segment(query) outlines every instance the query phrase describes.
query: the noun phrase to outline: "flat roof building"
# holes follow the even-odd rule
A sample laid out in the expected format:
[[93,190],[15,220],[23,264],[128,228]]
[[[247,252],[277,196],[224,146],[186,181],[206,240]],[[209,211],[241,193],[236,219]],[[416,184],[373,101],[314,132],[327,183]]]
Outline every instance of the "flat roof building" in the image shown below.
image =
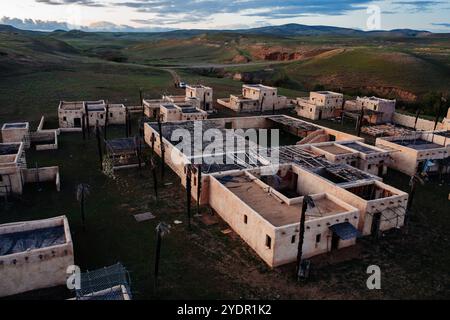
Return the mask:
[[255,84],[253,85],[242,85],[242,95],[230,95],[230,99],[218,99],[217,101],[219,104],[231,109],[236,112],[261,112],[279,110],[289,107],[288,100],[286,97],[278,95],[278,88],[266,86],[259,84]]
[[310,92],[310,97],[301,98],[297,98],[294,102],[296,105],[296,111],[299,116],[313,120],[318,120],[332,118],[336,116],[338,110],[342,109],[344,98],[343,94],[329,91],[319,91],[315,92]]

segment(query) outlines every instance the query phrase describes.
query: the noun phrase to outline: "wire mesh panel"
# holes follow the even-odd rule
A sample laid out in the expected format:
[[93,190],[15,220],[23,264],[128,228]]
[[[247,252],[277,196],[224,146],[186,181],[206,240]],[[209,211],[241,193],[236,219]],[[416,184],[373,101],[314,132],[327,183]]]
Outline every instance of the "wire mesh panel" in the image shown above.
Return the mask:
[[120,263],[117,264],[81,274],[81,288],[76,290],[77,300],[122,300],[131,299],[130,282],[129,274],[125,267]]

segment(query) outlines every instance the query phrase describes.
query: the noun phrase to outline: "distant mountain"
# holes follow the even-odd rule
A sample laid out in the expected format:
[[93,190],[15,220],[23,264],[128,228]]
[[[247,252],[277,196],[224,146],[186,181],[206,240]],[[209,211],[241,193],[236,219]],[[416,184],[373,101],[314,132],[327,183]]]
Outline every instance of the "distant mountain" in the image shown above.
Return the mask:
[[[287,24],[285,25],[261,27],[257,28],[233,30],[220,30],[192,29],[154,32],[101,32],[102,34],[129,35],[133,34],[150,35],[154,37],[166,38],[186,38],[208,33],[208,34],[227,33],[249,35],[262,35],[282,37],[309,36],[363,36],[386,37],[420,37],[433,35],[431,32],[422,30],[403,29],[387,30],[365,31],[354,29],[329,26],[314,26],[298,24]],[[86,37],[97,32],[91,32],[87,30],[74,30],[70,31],[58,30],[54,30],[53,34],[65,37],[76,38]],[[6,25],[0,25],[0,32],[32,32],[22,30]]]

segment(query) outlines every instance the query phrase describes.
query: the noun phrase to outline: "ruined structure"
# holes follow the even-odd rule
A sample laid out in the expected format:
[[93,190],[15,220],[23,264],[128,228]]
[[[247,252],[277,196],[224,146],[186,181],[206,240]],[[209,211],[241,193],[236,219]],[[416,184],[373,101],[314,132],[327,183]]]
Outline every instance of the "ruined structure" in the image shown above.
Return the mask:
[[288,107],[288,99],[283,96],[278,96],[278,89],[273,87],[266,86],[258,84],[253,85],[243,85],[242,91],[242,95],[231,95],[229,99],[218,99],[217,102],[221,105],[231,109],[236,112],[260,112],[284,109]]
[[297,98],[294,102],[296,106],[296,111],[299,116],[313,120],[318,120],[331,118],[337,116],[337,111],[343,108],[344,98],[343,94],[329,91],[319,91],[317,92],[311,92],[309,98]]
[[60,186],[59,167],[31,168],[27,168],[25,153],[25,146],[23,142],[21,143],[0,143],[0,195],[21,195],[23,192],[23,188],[26,183],[35,183],[51,181],[55,183],[58,191],[60,190]]
[[74,255],[71,235],[67,218],[64,216],[38,221],[19,222],[0,225],[0,297],[8,296],[34,290],[48,288],[66,284],[66,272],[68,267],[74,265]]
[[[360,234],[367,235],[401,227],[404,223],[408,194],[382,183],[381,178],[353,167],[346,163],[357,166],[360,160],[366,161],[361,164],[380,163],[387,152],[378,148],[366,146],[361,138],[287,116],[260,116],[254,117],[216,119],[195,122],[183,121],[161,124],[161,135],[158,123],[146,123],[145,128],[145,140],[170,168],[180,176],[182,184],[186,187],[188,172],[191,177],[191,196],[203,204],[209,204],[258,254],[268,265],[273,267],[295,261],[297,252],[301,206],[305,195],[312,196],[314,204],[306,212],[306,229],[303,250],[306,257],[353,245]],[[279,147],[260,146],[260,140],[242,139],[243,144],[237,143],[233,151],[211,155],[206,142],[202,138],[208,128],[220,132],[224,141],[228,134],[237,139],[244,134],[238,130],[248,128],[272,130],[279,129],[293,141],[306,141],[302,146],[282,141]],[[171,135],[178,129],[184,129],[191,133],[190,143],[193,151],[179,149],[180,137]],[[320,136],[320,143],[310,142]],[[211,160],[223,159],[222,164]],[[341,158],[341,154],[352,158]],[[382,169],[371,169],[377,173]]]

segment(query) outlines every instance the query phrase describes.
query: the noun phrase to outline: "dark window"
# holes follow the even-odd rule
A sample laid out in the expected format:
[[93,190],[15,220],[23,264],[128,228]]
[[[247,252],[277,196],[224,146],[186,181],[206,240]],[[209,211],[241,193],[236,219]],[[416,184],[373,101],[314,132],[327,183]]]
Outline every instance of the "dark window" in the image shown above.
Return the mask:
[[63,121],[67,121],[67,117],[63,117]]
[[232,122],[227,122],[225,125],[225,129],[232,129]]
[[103,119],[104,117],[103,113],[102,115],[101,113],[100,118]]
[[296,237],[294,234],[291,239],[291,243],[294,244],[296,241]]
[[247,224],[248,222],[248,216],[246,215],[244,215],[244,223]]
[[270,250],[271,249],[272,241],[271,237],[267,235],[266,236],[266,248],[267,246]]
[[113,118],[113,113],[110,113],[110,117]]
[[321,234],[317,234],[319,235],[316,235],[316,243],[320,243],[321,239]]

